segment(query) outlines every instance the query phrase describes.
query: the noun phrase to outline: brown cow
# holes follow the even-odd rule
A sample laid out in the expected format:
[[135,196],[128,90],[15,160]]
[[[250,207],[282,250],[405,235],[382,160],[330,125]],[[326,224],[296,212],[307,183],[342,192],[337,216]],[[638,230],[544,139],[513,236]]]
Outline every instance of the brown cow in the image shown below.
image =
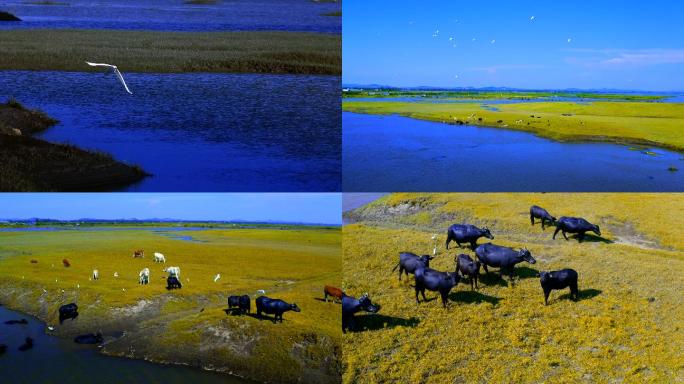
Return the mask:
[[139,250],[135,250],[133,256],[135,258],[144,258],[144,250],[142,249],[137,249]]
[[335,298],[341,301],[344,296],[346,296],[346,295],[343,290],[338,288],[326,285],[324,288],[325,301],[327,302],[328,300],[328,296],[332,296],[333,298],[333,302],[336,302]]
[[30,263],[34,263],[34,264],[39,262],[35,259],[31,259],[30,262]]
[[65,259],[62,260],[62,262],[65,268],[66,267],[70,267],[70,265],[71,265],[69,260],[65,258]]

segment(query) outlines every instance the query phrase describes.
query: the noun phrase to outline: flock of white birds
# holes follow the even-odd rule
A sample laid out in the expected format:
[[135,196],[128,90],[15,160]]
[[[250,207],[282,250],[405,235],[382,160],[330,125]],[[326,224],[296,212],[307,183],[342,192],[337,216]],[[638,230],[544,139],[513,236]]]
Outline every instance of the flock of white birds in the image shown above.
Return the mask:
[[[448,42],[452,45],[453,49],[457,47],[456,39],[452,36],[448,36]],[[439,38],[440,34],[440,30],[436,28],[432,34],[432,38]],[[536,19],[536,16],[533,15],[529,17],[529,21],[533,23]],[[496,39],[491,39],[489,44],[496,44]],[[571,44],[572,38],[568,37],[566,41]],[[474,37],[471,40],[471,42],[476,42],[478,38]],[[412,25],[416,22],[412,21],[409,21],[409,25]],[[454,75],[454,79],[458,79],[459,77],[458,75]],[[457,18],[454,22],[458,22]]]

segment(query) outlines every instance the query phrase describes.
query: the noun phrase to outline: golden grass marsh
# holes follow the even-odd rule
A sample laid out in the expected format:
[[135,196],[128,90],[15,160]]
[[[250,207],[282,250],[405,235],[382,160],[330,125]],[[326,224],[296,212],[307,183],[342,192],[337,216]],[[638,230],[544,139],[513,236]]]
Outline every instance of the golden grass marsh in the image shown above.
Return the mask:
[[36,70],[97,71],[85,64],[85,60],[96,62],[115,63],[122,72],[147,72],[162,73],[195,72],[274,73],[339,75],[341,71],[341,39],[340,35],[290,32],[177,32],[90,30],[9,30],[0,32],[0,70]]
[[601,101],[586,103],[562,102],[526,102],[506,104],[496,104],[497,111],[487,110],[479,103],[445,103],[378,101],[344,101],[343,110],[349,112],[386,115],[394,114],[417,119],[456,124],[460,121],[465,124],[493,127],[523,131],[533,133],[539,136],[559,141],[581,142],[585,141],[608,142],[652,146],[684,152],[684,103],[620,102]]
[[[343,284],[349,294],[356,295],[366,292],[382,307],[378,315],[360,315],[361,332],[347,332],[343,338],[344,360],[343,383],[363,381],[368,383],[399,382],[413,383],[594,382],[656,383],[679,382],[684,379],[684,301],[681,292],[684,287],[684,239],[681,235],[684,194],[519,194],[496,194],[395,194],[384,197],[349,214],[348,218],[357,221],[343,228]],[[480,290],[471,293],[469,284],[460,284],[451,291],[448,309],[443,309],[438,299],[416,305],[411,279],[400,282],[392,269],[401,250],[424,254],[432,252],[431,234],[438,234],[438,254],[431,264],[434,269],[454,271],[454,255],[460,252],[475,256],[468,248],[444,250],[445,235],[448,224],[466,222],[490,228],[496,244],[514,247],[526,246],[537,260],[536,264],[519,264],[515,284],[499,279],[497,270],[486,277],[481,270]],[[539,224],[530,226],[529,207],[537,203],[556,216],[581,216],[601,226],[602,238],[590,237],[581,244],[573,237],[567,242],[560,235],[552,241],[553,226],[542,231]],[[536,271],[572,268],[579,272],[580,301],[569,300],[567,290],[552,292],[548,306],[544,306],[542,291]],[[437,293],[428,293],[428,299],[438,297]]]
[[[125,331],[126,336],[106,344],[102,351],[107,354],[163,362],[184,364],[227,372],[254,379],[281,382],[336,382],[341,374],[341,314],[339,305],[322,301],[322,291],[325,284],[340,285],[340,228],[219,229],[179,231],[172,234],[192,236],[195,241],[173,239],[151,230],[110,229],[15,232],[0,232],[0,302],[13,309],[32,314],[56,327],[55,333],[69,338],[79,333]],[[233,316],[226,313],[228,294],[248,294],[252,296],[252,311],[255,312],[254,299],[261,288],[267,296],[298,303],[301,313],[287,312],[282,324],[249,316]],[[183,289],[167,291],[163,265],[151,262],[154,251],[162,252],[167,258],[166,266],[180,266]],[[79,306],[79,318],[59,325],[57,318],[58,306],[75,301]],[[138,272],[146,266],[151,270],[150,285],[138,285]],[[145,248],[146,258],[132,258],[133,249]],[[93,269],[99,269],[100,280],[89,280]],[[62,267],[64,257],[71,261],[71,268]],[[217,282],[212,281],[217,272],[222,276]]]

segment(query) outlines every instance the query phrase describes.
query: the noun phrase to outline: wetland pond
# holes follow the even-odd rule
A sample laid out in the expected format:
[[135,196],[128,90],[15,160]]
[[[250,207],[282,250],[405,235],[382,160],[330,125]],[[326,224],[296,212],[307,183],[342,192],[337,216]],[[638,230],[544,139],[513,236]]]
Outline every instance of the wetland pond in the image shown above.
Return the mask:
[[339,91],[340,78],[336,76],[202,73],[170,74],[123,73],[134,95],[127,94],[112,74],[51,71],[0,71],[0,103],[13,96],[28,108],[41,110],[60,122],[37,136],[51,142],[71,144],[83,149],[106,152],[119,161],[138,165],[153,175],[123,189],[127,191],[249,191],[254,192],[279,191],[339,191],[340,184],[341,109]]
[[137,30],[194,31],[248,31],[269,30],[341,33],[341,17],[324,15],[341,11],[341,3],[333,2],[313,2],[306,0],[243,0],[217,1],[213,4],[205,4],[201,5],[187,4],[182,0],[172,2],[167,0],[124,0],[104,1],[82,0],[56,0],[50,5],[38,4],[28,1],[17,0],[3,2],[3,9],[20,17],[23,21],[12,23],[0,23],[0,29],[114,29]]
[[[62,339],[46,334],[46,325],[35,318],[6,308],[0,305],[0,344],[7,344],[7,351],[0,356],[0,376],[3,382],[14,383],[37,383],[96,382],[104,384],[113,383],[158,383],[162,384],[185,383],[214,383],[241,384],[254,382],[235,377],[181,366],[156,364],[144,361],[105,356],[99,353],[97,346],[86,346],[75,344],[71,339]],[[32,349],[22,352],[17,349],[28,336],[35,341]],[[27,319],[28,324],[6,325],[5,320]]]
[[[642,191],[678,192],[684,189],[684,154],[658,149],[643,148],[638,150],[625,145],[596,143],[562,143],[538,137],[530,133],[502,129],[471,126],[461,126],[425,121],[392,115],[388,116],[370,115],[344,112],[342,116],[343,126],[343,189],[348,192],[417,191],[546,192],[560,191],[573,192],[589,191],[602,192],[619,191],[623,192]],[[672,166],[679,168],[675,173],[667,170]]]

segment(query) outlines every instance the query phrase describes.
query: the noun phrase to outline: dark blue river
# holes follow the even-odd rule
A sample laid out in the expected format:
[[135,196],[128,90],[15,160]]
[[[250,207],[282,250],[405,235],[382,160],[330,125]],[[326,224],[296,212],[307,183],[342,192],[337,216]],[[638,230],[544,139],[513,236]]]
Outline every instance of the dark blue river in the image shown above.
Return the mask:
[[249,74],[210,74],[206,73],[162,74],[123,73],[134,95],[128,95],[112,74],[45,71],[0,71],[0,103],[13,96],[28,108],[40,109],[61,122],[40,135],[45,140],[76,145],[81,148],[106,152],[118,160],[139,165],[153,176],[127,188],[128,191],[254,191],[340,191],[341,133],[340,78],[336,76]]
[[[30,316],[0,306],[0,344],[8,345],[6,352],[0,355],[0,375],[2,383],[90,383],[95,382],[103,384],[116,383],[139,383],[144,384],[157,383],[161,384],[204,383],[244,384],[253,382],[234,377],[180,366],[154,364],[145,361],[111,357],[99,354],[96,346],[79,346],[71,340],[61,339],[46,334],[46,327],[44,323]],[[34,338],[34,347],[27,351],[19,351],[18,347],[23,344],[26,337]],[[4,325],[4,321],[23,319],[29,320],[27,325]]]
[[63,29],[115,29],[138,30],[195,31],[271,30],[341,33],[341,17],[324,15],[341,11],[341,2],[316,2],[308,0],[217,0],[215,4],[203,5],[186,4],[184,0],[53,0],[54,5],[35,4],[41,1],[14,0],[1,2],[2,10],[10,12],[21,18],[22,22],[0,23],[0,29],[54,28]]
[[[544,139],[528,133],[502,129],[451,125],[395,116],[366,115],[344,112],[343,117],[343,191],[348,192],[406,191],[441,192],[476,191],[483,192],[536,192],[553,191],[580,192],[684,191],[684,154],[657,149],[650,149],[655,155],[646,154],[647,150],[612,144],[590,143],[562,143]],[[681,170],[675,172],[667,171],[671,165]]]

